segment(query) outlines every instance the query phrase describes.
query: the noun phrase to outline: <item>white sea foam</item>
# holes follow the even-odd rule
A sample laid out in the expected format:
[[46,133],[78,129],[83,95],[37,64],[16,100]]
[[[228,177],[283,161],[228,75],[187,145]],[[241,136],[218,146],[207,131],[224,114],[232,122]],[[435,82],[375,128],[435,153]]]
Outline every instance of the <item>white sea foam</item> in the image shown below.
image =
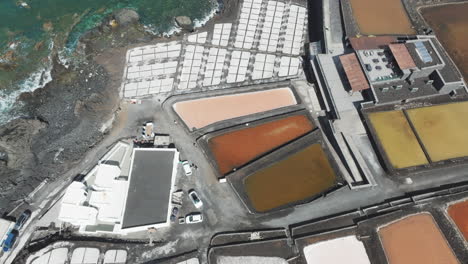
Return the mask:
[[[51,69],[52,71],[52,58],[50,54],[48,58],[48,63],[43,67],[30,74],[27,78],[17,84],[18,88],[12,91],[10,90],[0,90],[0,125],[5,123],[17,117],[18,117],[18,113],[12,110],[19,109],[20,104],[17,100],[18,96],[25,92],[32,92],[37,89],[42,88],[52,80]],[[48,47],[49,53],[54,47],[54,41],[50,41]]]
[[67,54],[69,52],[65,49],[67,48],[65,48],[58,52],[58,59],[61,65],[68,69],[70,64],[70,60]]
[[0,124],[3,124],[17,117],[12,111],[18,104],[17,99],[20,94],[26,92],[31,92],[39,88],[43,87],[52,80],[51,72],[52,66],[51,64],[43,68],[34,72],[26,79],[19,84],[20,88],[13,91],[0,90]]
[[181,31],[181,29],[177,27],[174,24],[174,26],[165,32],[161,34],[165,37],[169,37],[172,36],[172,35],[177,33]]
[[[164,32],[161,33],[156,30],[154,25],[150,24],[144,25],[144,30],[154,35],[161,35],[165,37],[169,37],[173,35],[174,34],[181,32],[182,29],[176,25],[175,21],[174,20],[173,26]],[[208,15],[200,19],[194,19],[193,22],[194,28],[196,28],[203,27],[208,21],[214,17],[219,8],[219,4],[217,2],[215,5]]]
[[166,37],[169,37],[176,33],[180,32],[182,30],[176,26],[175,23],[174,24],[172,27],[165,31],[161,33],[159,32],[153,24],[149,24],[145,25],[144,26],[145,31],[153,35],[158,35]]
[[214,17],[219,8],[219,4],[217,2],[209,14],[203,18],[199,19],[194,19],[193,23],[195,28],[198,28],[204,26],[208,21]]

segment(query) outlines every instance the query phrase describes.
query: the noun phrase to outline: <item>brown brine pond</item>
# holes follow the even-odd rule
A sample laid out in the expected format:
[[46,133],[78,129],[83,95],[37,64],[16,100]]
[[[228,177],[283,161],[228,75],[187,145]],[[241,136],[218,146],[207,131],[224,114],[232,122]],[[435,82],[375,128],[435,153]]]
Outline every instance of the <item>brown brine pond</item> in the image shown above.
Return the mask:
[[216,136],[208,140],[208,146],[216,162],[219,172],[224,175],[233,170],[240,167],[253,160],[313,130],[314,127],[310,120],[304,115],[297,115],[288,117],[262,124],[250,127],[246,127],[241,129]]
[[457,264],[459,263],[448,243],[435,222],[432,216],[428,213],[419,213],[421,214],[412,215],[404,218],[380,228],[378,232],[383,245],[384,250],[388,260],[389,264],[437,264],[441,263],[448,264]]
[[320,144],[314,144],[270,166],[260,170],[249,176],[244,181],[247,195],[254,209],[259,212],[265,212],[283,206],[299,202],[311,198],[332,188],[337,182],[337,178],[325,152]]
[[416,32],[413,28],[410,20],[401,0],[350,0],[352,9],[353,15],[358,25],[360,33],[366,35],[405,34],[415,34]]
[[424,18],[433,30],[440,41],[462,73],[465,80],[468,80],[468,3],[462,3],[458,4],[452,4],[430,7],[421,9],[421,12]]
[[448,213],[450,217],[455,223],[459,230],[462,234],[467,242],[468,240],[468,200],[466,201],[460,202],[449,206],[448,209]]

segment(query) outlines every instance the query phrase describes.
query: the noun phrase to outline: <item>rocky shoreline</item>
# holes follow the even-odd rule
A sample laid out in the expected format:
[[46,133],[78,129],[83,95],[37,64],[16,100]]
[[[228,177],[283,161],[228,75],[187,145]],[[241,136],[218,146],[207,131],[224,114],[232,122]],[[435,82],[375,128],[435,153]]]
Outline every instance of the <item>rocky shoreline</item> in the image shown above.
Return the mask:
[[[128,48],[137,44],[149,43],[163,39],[147,32],[139,21],[138,13],[130,9],[122,9],[115,12],[102,21],[100,25],[82,36],[74,55],[80,59],[70,65],[63,66],[56,55],[53,59],[52,81],[45,86],[30,93],[22,93],[18,99],[24,104],[25,117],[15,119],[0,127],[0,215],[8,212],[16,206],[44,180],[55,180],[81,161],[87,152],[103,139],[108,129],[103,125],[108,121],[113,119],[120,106],[119,92],[125,60],[125,53]],[[178,39],[183,32],[164,39]]]

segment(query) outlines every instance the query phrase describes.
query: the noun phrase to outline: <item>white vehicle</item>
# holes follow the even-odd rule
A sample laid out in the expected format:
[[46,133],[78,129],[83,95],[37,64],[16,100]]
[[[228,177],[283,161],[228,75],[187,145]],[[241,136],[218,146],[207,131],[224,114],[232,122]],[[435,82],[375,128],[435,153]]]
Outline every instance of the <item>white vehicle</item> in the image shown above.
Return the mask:
[[186,216],[186,222],[187,224],[198,223],[203,221],[203,217],[201,213],[193,213]]
[[188,194],[195,207],[199,209],[200,208],[203,206],[203,202],[200,199],[198,195],[195,191],[196,190],[190,190]]
[[186,176],[188,176],[192,175],[192,170],[190,165],[188,161],[183,161],[182,164],[183,169]]

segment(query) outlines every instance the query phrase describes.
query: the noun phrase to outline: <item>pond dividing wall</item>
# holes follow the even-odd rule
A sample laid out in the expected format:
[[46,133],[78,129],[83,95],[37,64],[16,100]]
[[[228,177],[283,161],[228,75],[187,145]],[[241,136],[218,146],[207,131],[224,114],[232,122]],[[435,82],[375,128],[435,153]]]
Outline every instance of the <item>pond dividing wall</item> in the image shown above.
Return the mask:
[[405,35],[416,34],[416,31],[412,27],[412,25],[408,15],[401,1],[402,0],[350,0],[353,15],[358,25],[361,34],[366,35],[381,35],[394,34]]
[[244,179],[245,190],[249,200],[255,210],[259,212],[265,212],[283,206],[300,202],[304,200],[318,195],[334,187],[337,182],[337,177],[324,150],[320,144],[316,143],[309,146],[304,149],[281,160],[274,164],[255,172]]
[[245,126],[240,129],[222,134],[208,139],[208,147],[214,158],[219,173],[224,175],[273,150],[313,130],[314,126],[310,120],[304,115],[295,115],[261,124],[252,126]]
[[235,118],[251,115],[289,106],[296,105],[297,101],[294,94],[290,88],[279,88],[275,89],[235,94],[209,97],[178,102],[173,105],[174,110],[190,130],[199,129],[218,122]]
[[447,5],[430,7],[421,9],[421,12],[425,20],[434,31],[437,37],[443,45],[462,73],[462,74],[466,82],[468,79],[468,34],[467,30],[468,26],[468,3],[462,3],[458,4],[449,4]]

